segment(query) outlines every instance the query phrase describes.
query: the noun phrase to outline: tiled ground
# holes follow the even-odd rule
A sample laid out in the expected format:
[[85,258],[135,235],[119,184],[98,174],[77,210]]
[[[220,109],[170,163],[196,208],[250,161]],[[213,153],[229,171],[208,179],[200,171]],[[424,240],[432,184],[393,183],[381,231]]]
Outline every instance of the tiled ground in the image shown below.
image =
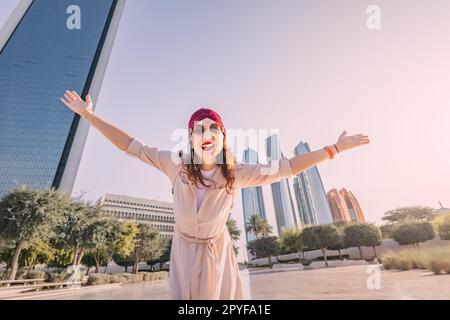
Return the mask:
[[[246,286],[246,298],[250,294],[252,299],[386,299],[450,299],[450,275],[435,275],[430,272],[418,270],[404,271],[397,271],[379,270],[376,265],[356,265],[352,266],[324,268],[309,270],[298,270],[292,266],[288,268],[266,269],[251,270],[248,278],[248,270],[241,271],[243,281]],[[73,294],[58,299],[170,299],[167,280],[152,283],[127,285],[119,288],[106,291],[87,293],[80,295]],[[380,289],[376,288],[378,278]],[[368,283],[373,289],[368,288]]]

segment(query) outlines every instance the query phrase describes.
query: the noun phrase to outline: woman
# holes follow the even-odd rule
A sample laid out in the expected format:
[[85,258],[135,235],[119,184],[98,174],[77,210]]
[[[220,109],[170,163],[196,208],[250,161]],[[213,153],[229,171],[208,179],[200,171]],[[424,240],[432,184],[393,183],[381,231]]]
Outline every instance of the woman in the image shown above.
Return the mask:
[[369,142],[368,137],[361,134],[347,137],[345,130],[339,137],[337,142],[331,146],[326,146],[322,149],[296,156],[290,159],[284,158],[280,159],[274,171],[272,164],[237,164],[228,149],[225,127],[219,115],[211,109],[202,108],[196,111],[191,117],[188,124],[190,141],[190,154],[185,155],[164,150],[146,144],[104,120],[93,112],[91,97],[87,96],[85,101],[74,91],[66,91],[61,101],[73,111],[81,116],[126,154],[139,159],[158,169],[170,178],[173,188],[175,225],[170,257],[169,283],[172,299],[243,299],[243,290],[238,266],[233,249],[231,238],[225,225],[234,202],[236,191],[243,188],[273,183],[300,173],[326,159],[331,158],[336,154]]

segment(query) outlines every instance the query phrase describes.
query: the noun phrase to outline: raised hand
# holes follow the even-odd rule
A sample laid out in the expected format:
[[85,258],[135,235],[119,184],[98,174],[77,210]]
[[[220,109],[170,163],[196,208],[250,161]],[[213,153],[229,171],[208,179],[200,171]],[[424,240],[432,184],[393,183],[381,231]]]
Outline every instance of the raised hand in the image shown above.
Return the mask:
[[347,131],[344,130],[341,134],[338,139],[338,141],[336,144],[339,151],[340,152],[365,144],[369,143],[369,141],[368,136],[361,134],[359,134],[351,136],[347,136]]
[[92,106],[93,106],[90,95],[86,95],[86,101],[82,101],[84,100],[74,91],[70,91],[66,90],[64,96],[64,98],[60,98],[60,101],[64,103],[67,106],[74,112],[78,114],[82,117],[84,118],[88,113],[93,113]]

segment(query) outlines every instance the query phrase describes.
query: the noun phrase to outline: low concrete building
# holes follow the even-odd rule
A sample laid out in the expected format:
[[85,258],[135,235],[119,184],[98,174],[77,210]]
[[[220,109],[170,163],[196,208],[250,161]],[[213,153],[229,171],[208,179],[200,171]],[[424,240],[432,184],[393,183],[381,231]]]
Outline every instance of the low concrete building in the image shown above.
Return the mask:
[[121,220],[135,221],[137,223],[144,223],[148,224],[155,229],[159,231],[160,235],[163,239],[171,239],[173,235],[173,229],[175,224],[173,207],[173,203],[134,197],[123,195],[119,195],[106,193],[94,204],[100,204],[101,210],[106,214]]

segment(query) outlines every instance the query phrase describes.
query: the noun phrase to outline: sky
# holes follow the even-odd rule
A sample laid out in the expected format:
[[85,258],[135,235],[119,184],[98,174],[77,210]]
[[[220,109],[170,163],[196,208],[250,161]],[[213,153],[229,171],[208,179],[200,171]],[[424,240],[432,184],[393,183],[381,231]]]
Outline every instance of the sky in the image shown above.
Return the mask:
[[[322,162],[318,166],[326,190],[345,187],[356,195],[367,221],[380,223],[384,212],[403,206],[423,205],[438,208],[438,201],[450,208],[450,193],[448,189],[450,178],[450,137],[448,133],[450,92],[450,2],[445,0],[423,1],[407,0],[372,1],[357,0],[335,1],[245,0],[209,1],[205,0],[175,1],[132,0],[127,2],[98,101],[94,101],[96,114],[149,144],[165,149],[172,149],[171,133],[178,128],[186,128],[191,112],[205,105],[218,111],[228,129],[279,129],[282,152],[288,157],[294,156],[293,150],[300,141],[307,141],[313,151],[334,143],[344,129],[351,135],[361,133],[369,137],[370,143],[337,155],[335,159]],[[95,129],[91,127],[72,195],[86,191],[85,199],[95,200],[107,192],[172,202],[170,181],[162,173],[120,151]],[[367,6],[378,5],[381,11],[380,29],[372,30],[367,27]],[[4,22],[19,0],[0,0],[0,26]],[[242,223],[242,207],[239,200],[232,212],[237,221]]]

